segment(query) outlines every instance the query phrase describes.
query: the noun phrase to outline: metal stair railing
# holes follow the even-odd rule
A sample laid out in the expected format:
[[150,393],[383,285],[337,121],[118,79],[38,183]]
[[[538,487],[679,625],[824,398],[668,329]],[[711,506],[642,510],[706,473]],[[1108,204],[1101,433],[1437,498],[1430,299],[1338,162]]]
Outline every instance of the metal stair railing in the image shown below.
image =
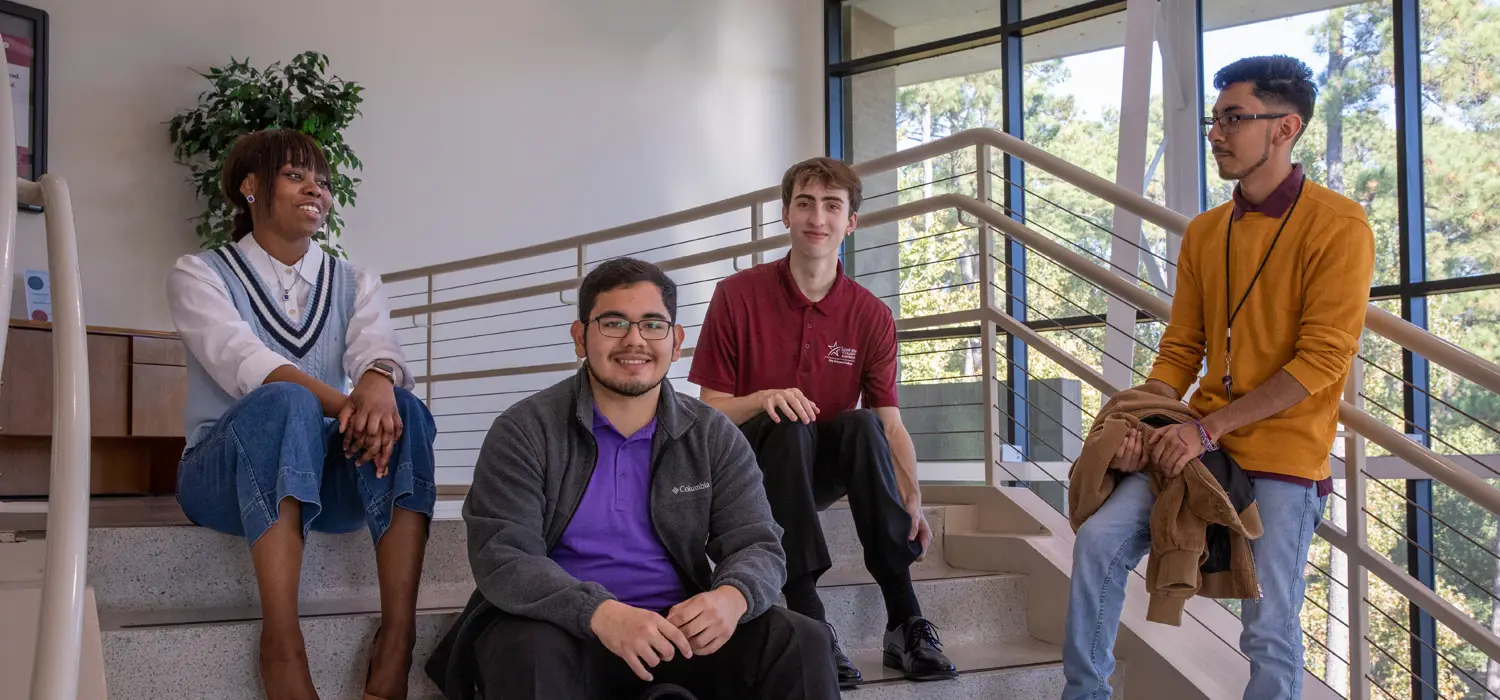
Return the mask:
[[[17,204],[40,205],[44,211],[53,319],[51,336],[54,347],[54,415],[47,523],[45,570],[30,693],[31,700],[72,700],[77,697],[84,616],[90,486],[90,419],[86,337],[76,236],[67,182],[55,175],[43,175],[36,183],[18,177],[13,165],[0,172],[0,309],[9,309],[14,288]],[[0,91],[0,153],[15,154],[16,146],[11,91]],[[8,326],[0,329],[0,364],[4,359]]]
[[[1031,377],[1034,372],[1000,354],[995,338],[1002,331],[1105,397],[1117,391],[1100,369],[1048,338],[1066,332],[1108,357],[1099,347],[1065,325],[1047,326],[1055,318],[1017,319],[1003,312],[1013,294],[997,280],[1042,284],[1021,270],[1010,269],[997,253],[996,236],[1018,243],[1109,296],[1124,301],[1144,314],[1137,317],[1165,322],[1171,306],[1165,291],[1126,272],[1101,266],[1027,224],[992,206],[990,148],[1000,149],[1180,236],[1188,219],[1004,134],[983,129],[965,132],[856,166],[866,176],[972,147],[976,169],[944,180],[974,176],[973,195],[940,194],[861,214],[861,231],[943,212],[957,213],[962,226],[930,236],[973,234],[976,239],[962,254],[878,271],[883,273],[929,265],[974,263],[978,273],[948,287],[900,291],[895,298],[963,291],[971,301],[961,310],[897,318],[898,339],[978,336],[983,394],[984,483],[996,483],[997,469],[1018,483],[1049,469],[1032,461],[1035,472],[1018,476],[1001,457],[1001,406],[994,381],[1006,364]],[[386,275],[390,284],[425,282],[426,289],[392,297],[423,297],[422,302],[397,308],[391,316],[413,321],[407,332],[420,335],[408,347],[425,349],[426,370],[418,380],[426,386],[429,401],[520,395],[541,387],[436,397],[433,386],[572,371],[578,362],[507,363],[505,354],[550,346],[538,345],[440,357],[433,354],[436,343],[561,328],[567,323],[438,338],[435,329],[446,324],[482,324],[488,319],[567,308],[566,291],[576,289],[589,264],[590,247],[613,247],[628,238],[749,210],[750,224],[707,237],[648,248],[651,252],[730,234],[749,233],[749,241],[657,261],[668,272],[701,269],[747,257],[753,261],[790,243],[785,235],[765,236],[764,207],[780,196],[773,187],[679,213],[508,252]],[[1500,638],[1473,617],[1418,581],[1368,545],[1365,441],[1371,442],[1426,476],[1437,480],[1492,514],[1500,514],[1500,491],[1455,459],[1466,458],[1483,467],[1486,463],[1469,455],[1439,455],[1364,411],[1363,358],[1339,411],[1344,430],[1347,479],[1340,524],[1325,522],[1317,533],[1347,559],[1348,620],[1332,616],[1342,623],[1355,623],[1350,639],[1369,640],[1368,572],[1414,603],[1491,659],[1500,659]],[[1419,329],[1372,305],[1366,329],[1492,392],[1500,394],[1500,367]],[[1350,644],[1349,659],[1329,650],[1345,666],[1350,697],[1363,697],[1372,682],[1368,644]],[[556,279],[456,298],[438,299],[436,294],[551,273],[572,273]],[[473,276],[481,267],[521,263],[530,269],[506,278]],[[441,371],[440,360],[485,359],[480,365]],[[519,301],[555,296],[552,306],[514,310]],[[543,258],[572,252],[570,264],[541,269]],[[439,288],[437,279],[455,274],[470,282]],[[435,414],[493,416],[495,410]],[[686,284],[709,284],[724,275],[712,275]],[[500,313],[471,317],[484,306]],[[1101,324],[1114,328],[1100,313]],[[953,350],[970,354],[972,347]],[[1130,359],[1113,360],[1131,366]]]

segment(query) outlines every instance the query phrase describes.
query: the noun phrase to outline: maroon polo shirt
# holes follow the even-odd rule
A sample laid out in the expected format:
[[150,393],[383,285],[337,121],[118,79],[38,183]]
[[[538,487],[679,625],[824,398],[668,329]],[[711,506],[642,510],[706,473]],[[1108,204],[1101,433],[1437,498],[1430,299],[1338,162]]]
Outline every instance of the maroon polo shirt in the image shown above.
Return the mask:
[[867,290],[844,275],[841,263],[836,280],[826,297],[815,303],[808,300],[793,280],[788,258],[747,269],[722,280],[716,287],[694,352],[689,381],[699,386],[741,397],[761,390],[799,388],[819,409],[822,416],[829,417],[862,404],[865,409],[898,406],[896,386],[897,350],[894,320],[890,308]]

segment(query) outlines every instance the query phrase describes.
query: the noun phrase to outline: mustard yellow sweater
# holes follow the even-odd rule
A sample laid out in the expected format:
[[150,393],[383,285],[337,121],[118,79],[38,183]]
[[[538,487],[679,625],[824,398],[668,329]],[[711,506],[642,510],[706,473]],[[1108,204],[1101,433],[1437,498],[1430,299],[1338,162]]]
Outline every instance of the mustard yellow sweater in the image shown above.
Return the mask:
[[[1278,414],[1220,437],[1220,445],[1246,470],[1284,474],[1314,480],[1329,477],[1328,453],[1335,437],[1339,402],[1363,327],[1374,265],[1374,238],[1361,205],[1309,180],[1260,276],[1234,322],[1232,370],[1234,398],[1243,397],[1284,368],[1310,393],[1308,398]],[[1226,230],[1234,208],[1232,201],[1194,218],[1183,238],[1171,315],[1150,377],[1170,384],[1183,396],[1198,375],[1205,357],[1208,368],[1188,404],[1204,416],[1226,406],[1224,358],[1227,305],[1239,303],[1282,222],[1253,211],[1234,221],[1230,262],[1232,289],[1225,293]]]

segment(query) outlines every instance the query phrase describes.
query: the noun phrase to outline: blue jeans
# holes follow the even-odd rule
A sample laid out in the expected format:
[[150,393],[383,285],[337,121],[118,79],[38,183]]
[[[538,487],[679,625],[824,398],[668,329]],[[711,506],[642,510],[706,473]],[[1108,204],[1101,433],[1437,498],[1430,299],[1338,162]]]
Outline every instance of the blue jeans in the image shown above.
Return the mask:
[[303,538],[311,530],[345,534],[366,526],[377,544],[390,524],[394,506],[431,516],[436,499],[434,450],[435,423],[423,402],[399,386],[394,393],[405,431],[393,449],[386,477],[377,479],[373,463],[358,464],[343,455],[342,440],[336,420],[325,418],[319,399],[309,390],[293,383],[279,382],[264,385],[237,402],[183,458],[179,466],[177,499],[191,522],[222,533],[246,537],[251,546],[278,520],[280,502],[289,496],[300,502]]
[[[1313,533],[1321,519],[1325,499],[1317,497],[1315,488],[1269,479],[1257,479],[1253,487],[1265,533],[1251,544],[1262,599],[1243,601],[1240,649],[1250,659],[1251,677],[1243,695],[1246,700],[1276,700],[1301,698],[1304,647],[1300,619],[1305,587],[1304,570]],[[1147,477],[1135,473],[1122,480],[1107,501],[1077,532],[1063,655],[1065,678],[1064,700],[1101,700],[1111,697],[1110,678],[1115,669],[1114,648],[1129,575],[1150,547],[1149,514],[1154,501]]]

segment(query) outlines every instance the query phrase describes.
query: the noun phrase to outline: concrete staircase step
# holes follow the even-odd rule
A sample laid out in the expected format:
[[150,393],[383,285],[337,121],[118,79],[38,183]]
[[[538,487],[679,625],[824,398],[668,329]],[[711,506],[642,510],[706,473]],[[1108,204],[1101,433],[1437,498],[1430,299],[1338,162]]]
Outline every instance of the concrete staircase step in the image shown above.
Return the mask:
[[[88,583],[96,589],[102,614],[169,610],[253,607],[259,603],[251,557],[243,538],[223,535],[201,527],[181,527],[141,527],[92,529],[89,534]],[[378,586],[373,545],[366,531],[340,535],[311,533],[306,544],[301,582],[301,600],[310,603],[378,597]],[[467,596],[473,589],[463,522],[455,520],[432,521],[421,583],[423,595]]]
[[[259,623],[252,620],[104,630],[103,637],[105,667],[111,697],[162,700],[261,700],[257,666]],[[851,652],[868,683],[843,695],[856,700],[1011,698],[1031,700],[1058,697],[1062,686],[1059,648],[1027,638],[1016,638],[985,646],[947,646],[947,651],[962,674],[956,681],[913,683],[901,679],[899,673],[883,667],[878,649]],[[307,616],[302,623],[312,674],[322,697],[339,698],[359,697],[367,664],[368,650],[379,622],[375,615],[331,615]],[[410,698],[424,700],[437,700],[441,698],[420,667],[453,619],[453,612],[420,613]]]
[[[863,551],[854,524],[852,513],[844,503],[840,503],[820,513],[826,542],[833,559],[833,566],[824,578],[863,573],[868,576],[863,557]],[[924,559],[912,566],[913,577],[936,578],[955,571],[946,564],[943,537],[949,508],[969,508],[969,506],[926,506],[924,510],[934,536]]]
[[[103,613],[100,619],[106,674],[112,697],[193,698],[250,698],[234,689],[247,688],[257,692],[255,663],[259,631],[258,610],[254,605],[222,608],[178,609]],[[986,575],[918,581],[915,589],[946,645],[962,668],[984,668],[1028,662],[1051,652],[1026,637],[1024,577],[1009,575]],[[349,697],[362,679],[366,652],[378,621],[378,601],[371,598],[303,602],[302,607],[304,634],[314,673],[324,697]],[[828,587],[822,590],[829,617],[843,638],[846,649],[863,660],[868,678],[884,678],[879,655],[885,620],[880,592],[873,584]],[[423,595],[416,658],[423,661],[468,597],[466,592],[461,596]],[[412,688],[426,687],[426,680],[414,678]]]
[[[250,555],[243,539],[192,526],[98,528],[90,530],[88,583],[96,589],[102,613],[243,607],[256,605],[258,598]],[[357,532],[343,535],[311,534],[306,545],[301,583],[302,599],[307,602],[374,598],[378,592],[373,546],[367,533]],[[440,596],[466,596],[474,588],[467,557],[466,529],[460,520],[433,520],[423,571],[422,592]],[[828,577],[845,582],[869,581],[849,510],[834,507],[823,514],[826,537],[836,562]],[[943,538],[935,536],[926,558],[913,567],[914,577],[933,578],[956,572],[944,562]],[[931,507],[926,510],[934,533],[943,533],[945,508]]]
[[1011,639],[994,646],[946,647],[945,651],[961,673],[958,680],[916,683],[904,680],[900,672],[884,666],[879,650],[862,650],[851,653],[851,657],[866,678],[866,683],[857,690],[844,692],[844,697],[862,700],[951,699],[989,698],[1050,699],[1060,696],[1062,688],[1061,651],[1059,647],[1032,639]]
[[[258,620],[226,623],[109,630],[102,633],[107,687],[112,698],[151,698],[155,700],[263,700],[257,664],[259,629]],[[376,615],[353,615],[306,618],[301,622],[311,670],[321,698],[361,698],[369,648],[379,623]],[[410,684],[412,698],[441,698],[420,667],[455,617],[453,613],[419,613],[417,641]]]
[[[947,646],[992,646],[1028,637],[1026,617],[1026,581],[1025,576],[1002,574],[919,580],[913,584],[924,613],[938,629],[939,636]],[[846,650],[878,649],[882,647],[887,618],[883,598],[878,587],[872,584],[820,588],[828,619],[835,627]]]

